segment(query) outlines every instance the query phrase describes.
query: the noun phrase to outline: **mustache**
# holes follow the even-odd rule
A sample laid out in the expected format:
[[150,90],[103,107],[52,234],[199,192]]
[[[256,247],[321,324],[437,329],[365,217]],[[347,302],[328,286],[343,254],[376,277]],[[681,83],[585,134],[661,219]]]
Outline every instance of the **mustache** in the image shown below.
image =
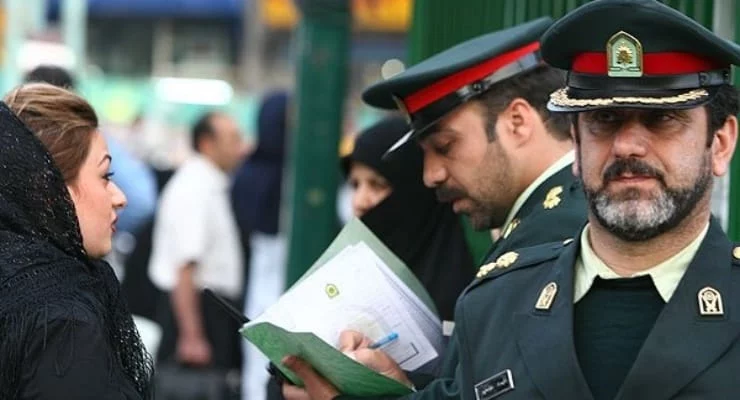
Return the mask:
[[459,189],[448,187],[439,187],[435,190],[438,201],[442,203],[451,202],[454,200],[465,197],[466,193]]
[[664,176],[662,172],[646,163],[636,159],[622,159],[616,161],[606,169],[603,175],[603,182],[605,184],[616,179],[620,176],[626,173],[630,173],[636,175],[649,177],[658,179],[662,184],[664,181]]

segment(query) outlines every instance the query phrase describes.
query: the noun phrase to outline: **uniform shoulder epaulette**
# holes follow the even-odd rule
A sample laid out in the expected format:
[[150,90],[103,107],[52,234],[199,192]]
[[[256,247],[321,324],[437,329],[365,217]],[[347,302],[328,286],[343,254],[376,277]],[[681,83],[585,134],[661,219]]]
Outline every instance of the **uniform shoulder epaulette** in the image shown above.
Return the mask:
[[552,242],[507,252],[498,257],[495,261],[489,262],[481,266],[476,276],[477,279],[487,279],[500,276],[511,271],[527,267],[535,266],[547,261],[557,258],[565,247],[572,243],[573,239],[568,239],[561,242]]
[[733,248],[732,255],[733,264],[740,266],[740,243],[735,243]]

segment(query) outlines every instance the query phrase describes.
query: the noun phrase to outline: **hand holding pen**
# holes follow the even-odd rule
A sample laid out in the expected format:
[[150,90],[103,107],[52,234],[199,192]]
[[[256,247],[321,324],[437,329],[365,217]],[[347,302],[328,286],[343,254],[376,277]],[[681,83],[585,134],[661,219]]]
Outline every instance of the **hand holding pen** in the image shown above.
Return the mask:
[[387,376],[411,387],[413,386],[401,367],[382,349],[399,339],[397,332],[392,332],[385,336],[373,342],[361,333],[354,331],[343,331],[340,336],[340,344],[339,349],[349,357],[375,371],[383,375]]
[[395,332],[391,332],[391,333],[375,342],[369,345],[368,348],[373,349],[377,349],[381,347],[385,346],[398,339],[398,334]]

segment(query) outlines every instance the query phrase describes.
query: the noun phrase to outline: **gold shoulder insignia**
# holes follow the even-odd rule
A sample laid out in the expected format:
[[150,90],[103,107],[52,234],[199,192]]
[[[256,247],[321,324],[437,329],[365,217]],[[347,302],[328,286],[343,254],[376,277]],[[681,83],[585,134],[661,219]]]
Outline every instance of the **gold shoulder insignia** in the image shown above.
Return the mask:
[[496,268],[496,262],[492,262],[484,265],[480,267],[478,273],[476,274],[476,278],[480,279],[486,275],[491,271]]
[[480,279],[495,269],[503,269],[507,268],[515,263],[518,258],[518,253],[512,251],[506,253],[502,255],[494,262],[486,264],[479,268],[476,278]]
[[518,253],[512,251],[506,253],[502,255],[497,259],[495,264],[497,268],[506,268],[510,266],[515,263],[518,258]]
[[547,194],[543,203],[544,209],[550,209],[554,208],[559,205],[562,200],[560,197],[563,191],[563,186],[556,186],[551,189]]
[[740,246],[738,246],[733,249],[733,257],[736,259],[740,260]]
[[547,243],[520,249],[517,251],[510,251],[501,255],[494,261],[488,263],[480,267],[476,275],[475,285],[484,280],[490,278],[494,278],[506,274],[514,270],[540,265],[557,258],[565,247],[560,241],[555,243]]

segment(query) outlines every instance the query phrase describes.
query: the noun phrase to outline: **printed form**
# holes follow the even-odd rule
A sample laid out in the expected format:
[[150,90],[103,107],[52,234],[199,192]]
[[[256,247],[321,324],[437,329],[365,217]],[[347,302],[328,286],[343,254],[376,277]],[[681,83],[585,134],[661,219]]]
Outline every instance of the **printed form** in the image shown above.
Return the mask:
[[279,301],[252,323],[269,322],[293,332],[310,332],[336,348],[341,330],[355,330],[361,332],[374,342],[395,332],[398,338],[381,348],[405,370],[412,371],[438,358],[442,345],[442,331],[439,319],[364,242],[346,248],[284,294]]

